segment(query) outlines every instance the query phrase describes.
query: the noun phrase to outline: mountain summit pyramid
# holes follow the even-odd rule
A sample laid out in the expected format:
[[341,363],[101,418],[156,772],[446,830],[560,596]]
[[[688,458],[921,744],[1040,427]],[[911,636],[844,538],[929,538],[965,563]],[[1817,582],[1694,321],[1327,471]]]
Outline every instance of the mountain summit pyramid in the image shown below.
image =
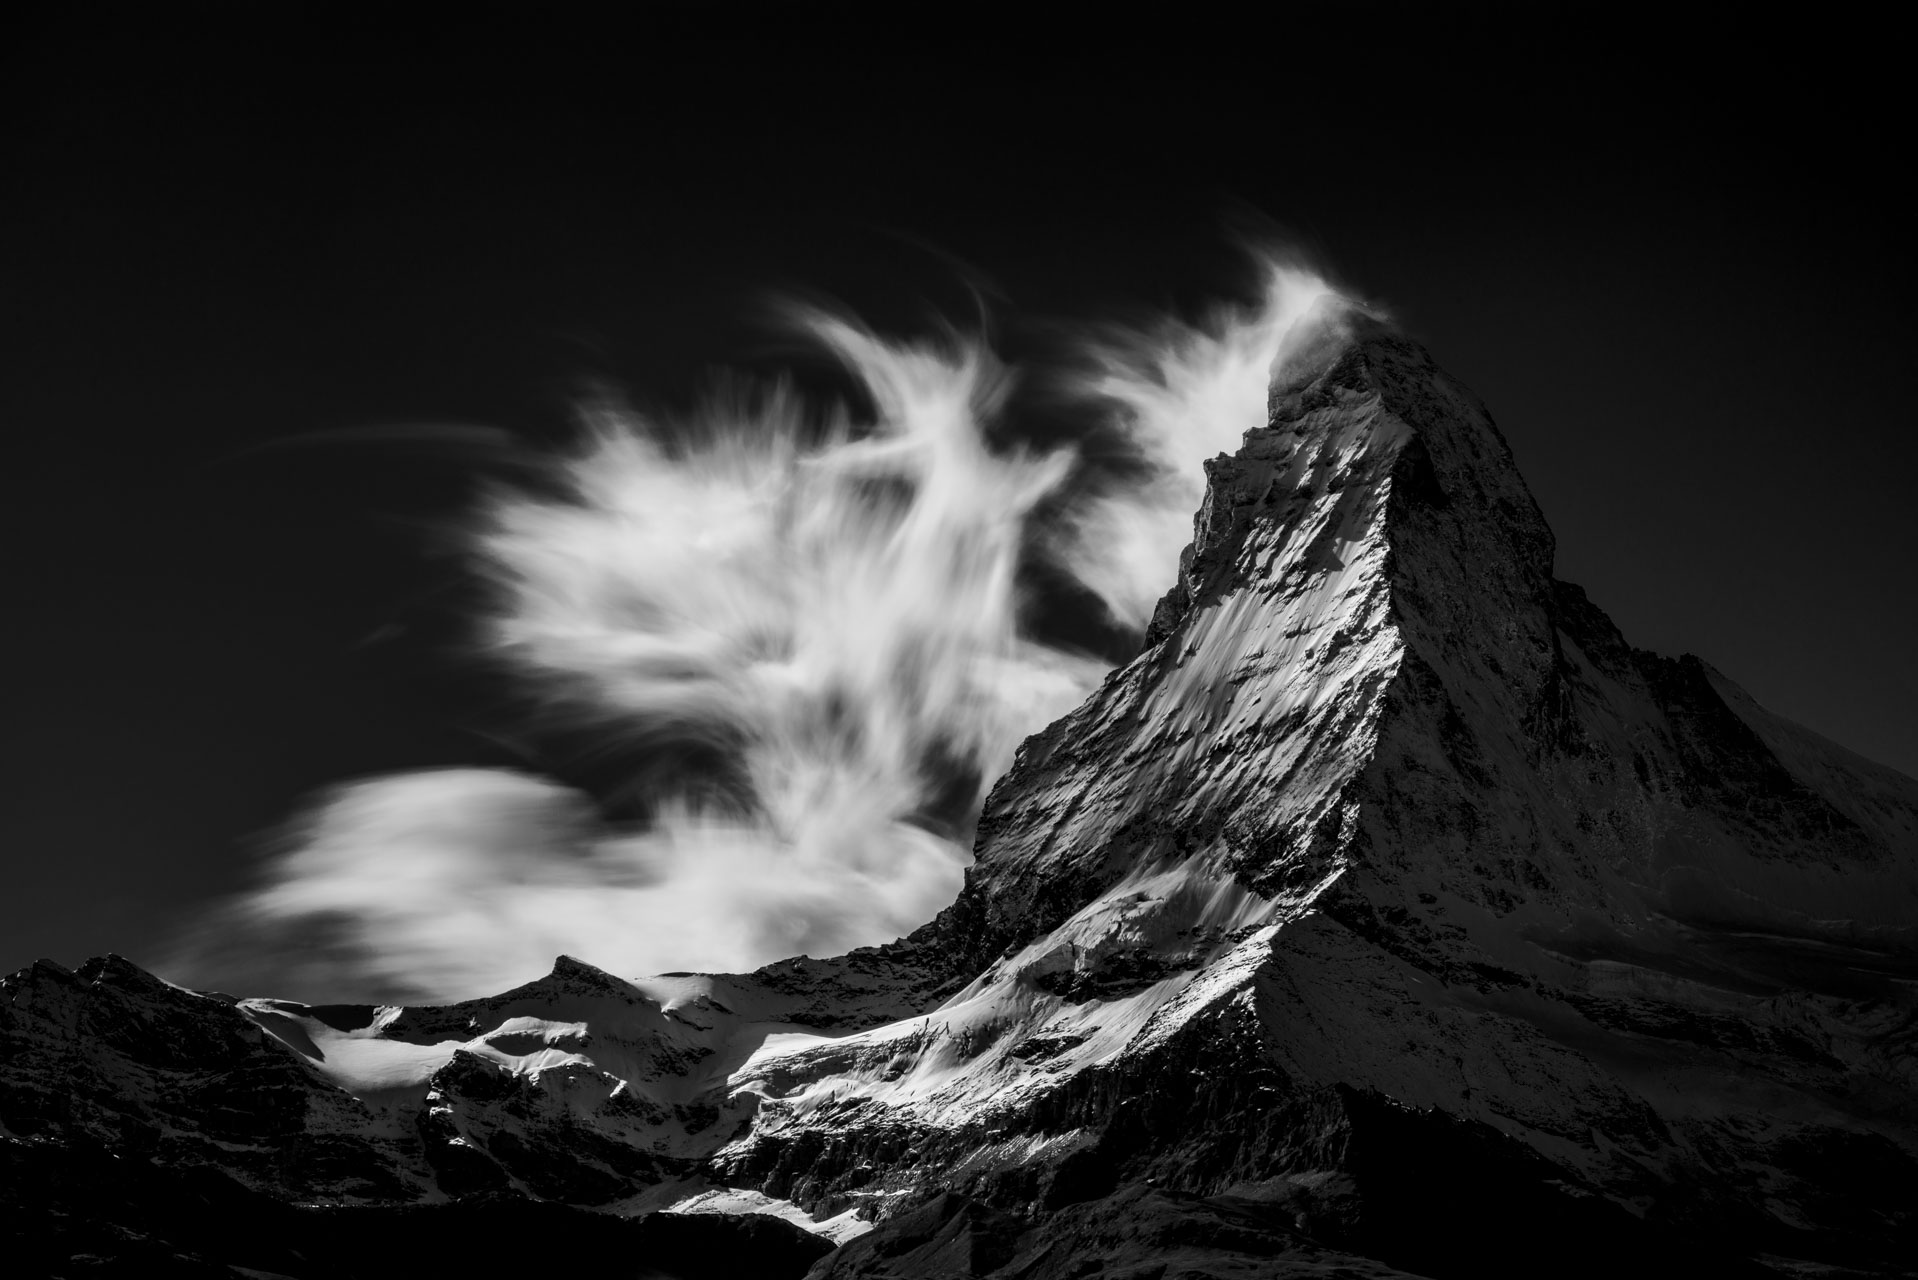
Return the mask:
[[[1192,543],[1137,658],[1025,747],[987,801],[965,890],[940,918],[895,945],[736,975],[619,979],[564,957],[549,976],[497,997],[438,1008],[318,1007],[183,991],[113,957],[70,972],[45,962],[8,978],[0,1023],[0,1142],[38,1217],[11,1230],[48,1259],[137,1245],[221,1275],[230,1263],[295,1275],[386,1274],[476,1203],[501,1216],[572,1213],[581,1240],[630,1229],[664,1274],[732,1274],[716,1250],[752,1249],[819,1278],[1613,1274],[1630,1265],[1754,1275],[1880,1274],[1918,1257],[1918,784],[1769,714],[1702,661],[1634,651],[1579,589],[1553,579],[1553,539],[1485,408],[1390,325],[1350,310],[1317,326],[1238,454],[1212,460]],[[204,1211],[279,1224],[247,1235],[130,1208],[160,1176],[208,1178]],[[349,1258],[311,1232],[314,1216],[383,1242]],[[96,1170],[121,1199],[81,1196],[75,1170]]]

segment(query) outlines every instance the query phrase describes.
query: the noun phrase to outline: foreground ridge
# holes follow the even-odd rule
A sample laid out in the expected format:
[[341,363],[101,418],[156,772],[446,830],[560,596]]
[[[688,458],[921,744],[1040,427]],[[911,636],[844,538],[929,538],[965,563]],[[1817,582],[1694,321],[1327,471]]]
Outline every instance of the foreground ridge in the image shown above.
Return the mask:
[[[36,1219],[8,1229],[51,1259],[128,1244],[218,1275],[231,1263],[296,1275],[374,1274],[478,1204],[618,1248],[651,1250],[665,1274],[698,1275],[754,1249],[762,1273],[824,1277],[1610,1274],[1655,1260],[1730,1274],[1874,1274],[1918,1256],[1918,784],[1769,714],[1703,661],[1635,651],[1579,589],[1552,578],[1553,539],[1485,408],[1389,325],[1349,312],[1319,327],[1238,454],[1212,460],[1192,544],[1137,656],[1079,708],[1028,742],[986,803],[973,867],[957,903],[907,940],[828,961],[792,960],[752,974],[620,979],[563,956],[549,976],[496,997],[437,1008],[314,1006],[183,991],[114,956],[69,971],[44,961],[5,980],[0,1131],[14,1185],[41,1187]],[[182,1208],[168,1221],[63,1195],[80,1168],[110,1170],[132,1205],[154,1177],[204,1179],[204,1205],[288,1216],[266,1239],[221,1242]],[[299,1214],[360,1224],[385,1250],[327,1254]]]

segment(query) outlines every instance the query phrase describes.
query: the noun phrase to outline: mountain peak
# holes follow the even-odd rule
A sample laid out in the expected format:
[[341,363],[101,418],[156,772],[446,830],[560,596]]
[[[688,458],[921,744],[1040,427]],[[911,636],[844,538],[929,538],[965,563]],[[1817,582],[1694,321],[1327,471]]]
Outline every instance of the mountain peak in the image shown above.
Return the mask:
[[621,981],[606,971],[567,954],[561,954],[555,958],[550,974],[554,979],[571,979],[594,983],[616,983]]
[[[819,1263],[822,1280],[944,1268],[962,1276],[1060,1276],[1167,1260],[1197,1275],[1267,1274],[1280,1253],[1362,1274],[1534,1275],[1540,1254],[1513,1218],[1580,1243],[1566,1274],[1611,1275],[1649,1263],[1712,1274],[1892,1267],[1908,1255],[1918,1189],[1913,988],[1918,966],[1918,786],[1766,713],[1705,662],[1636,651],[1580,589],[1552,579],[1553,539],[1483,404],[1385,321],[1348,309],[1309,329],[1240,450],[1211,460],[1191,544],[1140,653],[1080,706],[1026,743],[987,799],[964,891],[939,920],[894,945],[715,979],[667,975],[630,984],[565,955],[548,976],[486,1001],[398,1011],[343,1029],[293,1010],[329,1056],[291,1057],[240,1013],[161,984],[150,1002],[119,990],[139,980],[109,960],[37,977],[57,998],[0,1005],[0,1061],[27,1082],[5,1126],[117,1142],[151,1097],[205,1109],[153,1133],[233,1122],[199,1093],[207,1079],[255,1082],[307,1127],[262,1141],[250,1177],[286,1197],[526,1194],[600,1205],[674,1205],[713,1195],[814,1223],[877,1220],[872,1237]],[[308,1174],[278,1153],[316,1135],[353,1154],[349,1176]],[[87,1056],[114,1069],[90,1086],[91,1129],[69,1122],[64,1082]],[[231,1146],[207,1146],[174,1162],[232,1160]]]
[[[1472,392],[1440,370],[1425,350],[1386,321],[1349,308],[1304,328],[1298,348],[1280,357],[1286,376],[1271,389],[1267,426],[1249,431],[1239,452],[1207,462],[1207,491],[1179,577],[1152,622],[1148,642],[1162,640],[1194,601],[1240,581],[1306,579],[1327,568],[1366,533],[1359,517],[1376,505],[1387,518],[1371,533],[1392,543],[1400,585],[1418,599],[1433,593],[1404,579],[1403,549],[1453,549],[1500,571],[1492,580],[1474,578],[1474,589],[1505,588],[1498,611],[1549,596],[1555,542],[1490,414]],[[1244,559],[1246,540],[1252,534],[1265,557],[1255,563]]]
[[[1049,927],[1139,868],[1166,858],[1223,860],[1245,886],[1262,895],[1314,894],[1337,880],[1359,850],[1353,809],[1382,726],[1409,706],[1457,696],[1486,706],[1491,721],[1514,728],[1536,722],[1555,678],[1553,539],[1490,415],[1476,397],[1391,324],[1349,307],[1321,318],[1279,363],[1289,376],[1272,390],[1268,425],[1247,432],[1239,452],[1206,462],[1207,488],[1175,583],[1155,611],[1144,652],[1073,713],[1028,742],[985,808],[978,859],[960,906],[976,957]],[[1061,795],[1072,795],[1079,839],[1064,847],[1051,836]]]

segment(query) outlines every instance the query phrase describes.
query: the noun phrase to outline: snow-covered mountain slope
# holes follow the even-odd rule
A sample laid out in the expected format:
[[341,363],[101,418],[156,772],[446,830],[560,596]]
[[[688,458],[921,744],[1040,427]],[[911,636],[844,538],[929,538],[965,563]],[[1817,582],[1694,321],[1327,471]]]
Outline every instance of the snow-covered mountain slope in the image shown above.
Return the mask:
[[1182,578],[1161,606],[1147,650],[1078,710],[1028,743],[987,804],[974,874],[942,928],[977,976],[939,1009],[849,1038],[754,1057],[735,1079],[766,1096],[751,1133],[718,1154],[718,1166],[824,1209],[942,1182],[1006,1203],[1033,1196],[1056,1202],[1139,1181],[1205,1194],[1251,1194],[1342,1222],[1328,1238],[1385,1244],[1385,1255],[1422,1266],[1445,1260],[1393,1244],[1394,1223],[1320,1194],[1341,1158],[1298,1149],[1299,1111],[1331,1106],[1361,1124],[1342,1090],[1483,1128],[1568,1187],[1619,1207],[1619,1232],[1647,1223],[1748,1254],[1887,1257],[1910,1245],[1918,1171],[1914,979],[1918,977],[1918,786],[1766,714],[1700,662],[1633,652],[1579,590],[1552,580],[1552,539],[1484,408],[1403,337],[1355,318],[1302,385],[1275,390],[1270,426],[1214,464]]
[[740,1213],[834,1224],[817,1276],[1108,1275],[1177,1261],[1178,1275],[1605,1274],[1657,1260],[1720,1274],[1865,1274],[1918,1256],[1918,785],[1771,715],[1701,661],[1636,652],[1578,589],[1552,579],[1553,540],[1484,407],[1388,326],[1348,313],[1319,327],[1239,453],[1213,460],[1192,546],[1139,654],[1082,706],[1028,742],[988,800],[966,889],[942,917],[894,946],[736,975],[620,980],[573,961],[503,996],[434,1009],[321,1008],[183,993],[114,960],[71,975],[42,966],[8,978],[1,1118],[13,1140],[111,1148],[133,1132],[163,1165],[224,1167],[255,1193],[342,1206],[502,1196],[592,1205],[611,1215]]

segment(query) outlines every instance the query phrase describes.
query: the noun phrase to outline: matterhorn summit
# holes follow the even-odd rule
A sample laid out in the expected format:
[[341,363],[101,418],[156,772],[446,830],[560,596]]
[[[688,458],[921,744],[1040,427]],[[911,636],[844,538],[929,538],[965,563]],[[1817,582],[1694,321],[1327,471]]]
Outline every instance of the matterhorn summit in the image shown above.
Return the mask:
[[1283,361],[1265,425],[1210,463],[1192,537],[1138,654],[1080,706],[1026,742],[987,800],[964,890],[936,920],[893,945],[738,974],[618,978],[566,957],[547,976],[495,997],[439,1007],[318,1006],[183,990],[112,956],[71,971],[45,961],[6,979],[0,1033],[0,1149],[22,1198],[5,1225],[31,1274],[371,1276],[457,1265],[620,1265],[613,1275],[1059,1278],[1697,1274],[1831,1276],[1908,1273],[1918,1250],[1918,784],[1768,713],[1703,661],[1635,651],[1579,589],[1553,578],[1553,538],[1484,406],[1385,321],[1331,308]]

